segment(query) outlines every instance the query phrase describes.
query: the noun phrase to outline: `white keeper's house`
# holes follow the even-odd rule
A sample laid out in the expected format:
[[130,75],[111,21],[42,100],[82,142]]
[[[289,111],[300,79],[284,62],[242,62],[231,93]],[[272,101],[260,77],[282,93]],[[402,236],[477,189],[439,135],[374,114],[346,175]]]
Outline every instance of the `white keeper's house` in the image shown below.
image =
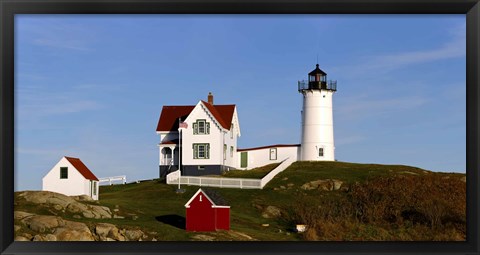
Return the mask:
[[42,179],[42,191],[51,191],[63,194],[69,196],[86,195],[95,200],[99,200],[99,190],[98,179],[79,158],[68,157],[64,156],[60,160]]
[[327,81],[327,74],[321,70],[317,64],[315,69],[308,74],[308,80],[298,81],[298,91],[303,97],[301,140],[301,144],[282,144],[262,146],[245,149],[237,149],[237,140],[241,133],[237,109],[235,105],[215,105],[213,96],[210,92],[206,101],[201,100],[195,105],[163,106],[158,123],[156,131],[160,137],[159,150],[159,175],[164,178],[168,173],[181,169],[182,176],[194,176],[218,174],[234,169],[245,170],[273,163],[278,163],[288,159],[292,161],[335,161],[334,152],[333,122],[332,103],[333,95],[336,91],[336,81]]

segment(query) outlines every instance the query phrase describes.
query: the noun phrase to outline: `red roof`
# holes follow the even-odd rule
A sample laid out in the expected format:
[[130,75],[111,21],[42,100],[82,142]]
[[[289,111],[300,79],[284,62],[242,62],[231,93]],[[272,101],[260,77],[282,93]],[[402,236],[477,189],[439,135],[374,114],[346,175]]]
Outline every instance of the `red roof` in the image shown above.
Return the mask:
[[182,120],[186,119],[186,118],[194,108],[196,106],[163,106],[162,110],[157,127],[156,131],[178,131],[178,119],[181,118]]
[[69,157],[65,156],[66,159],[83,175],[86,179],[91,180],[99,181],[97,177],[90,171],[82,161],[78,158]]
[[[185,120],[194,108],[196,106],[163,106],[161,114],[158,122],[156,131],[178,131],[178,119]],[[231,124],[235,107],[235,105],[213,105],[205,101],[201,101],[205,106],[212,114],[222,127],[228,130],[231,128]]]

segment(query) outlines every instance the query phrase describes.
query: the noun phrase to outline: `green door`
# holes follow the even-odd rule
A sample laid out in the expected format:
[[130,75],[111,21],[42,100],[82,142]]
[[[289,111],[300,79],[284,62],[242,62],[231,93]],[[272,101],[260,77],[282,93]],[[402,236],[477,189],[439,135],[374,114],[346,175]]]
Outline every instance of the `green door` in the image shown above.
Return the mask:
[[248,152],[241,152],[241,168],[246,168],[248,165]]

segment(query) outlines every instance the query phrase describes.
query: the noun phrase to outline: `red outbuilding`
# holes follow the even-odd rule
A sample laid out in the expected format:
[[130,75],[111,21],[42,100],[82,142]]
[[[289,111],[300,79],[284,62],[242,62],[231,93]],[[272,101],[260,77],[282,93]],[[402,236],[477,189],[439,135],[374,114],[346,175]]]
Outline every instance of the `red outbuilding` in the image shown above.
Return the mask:
[[227,205],[226,201],[213,191],[199,189],[185,205],[186,209],[186,231],[205,231],[228,230],[230,229],[230,206]]

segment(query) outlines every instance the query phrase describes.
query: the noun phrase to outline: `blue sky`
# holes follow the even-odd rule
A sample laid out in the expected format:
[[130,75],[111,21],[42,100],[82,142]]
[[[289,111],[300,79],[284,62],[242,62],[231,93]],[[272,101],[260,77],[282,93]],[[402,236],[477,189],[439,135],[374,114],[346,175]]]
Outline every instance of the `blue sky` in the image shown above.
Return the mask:
[[155,131],[162,105],[192,105],[206,98],[209,91],[215,95],[215,104],[237,104],[241,130],[238,148],[244,148],[275,144],[292,144],[300,142],[302,97],[297,91],[297,81],[305,78],[318,62],[330,80],[338,80],[338,90],[334,97],[334,123],[336,159],[351,162],[411,165],[435,171],[466,172],[466,113],[465,86],[466,82],[465,19],[462,15],[209,15],[15,15],[15,190],[40,190],[42,178],[63,155],[78,157],[99,177],[126,175],[128,181],[158,177],[158,136]]

